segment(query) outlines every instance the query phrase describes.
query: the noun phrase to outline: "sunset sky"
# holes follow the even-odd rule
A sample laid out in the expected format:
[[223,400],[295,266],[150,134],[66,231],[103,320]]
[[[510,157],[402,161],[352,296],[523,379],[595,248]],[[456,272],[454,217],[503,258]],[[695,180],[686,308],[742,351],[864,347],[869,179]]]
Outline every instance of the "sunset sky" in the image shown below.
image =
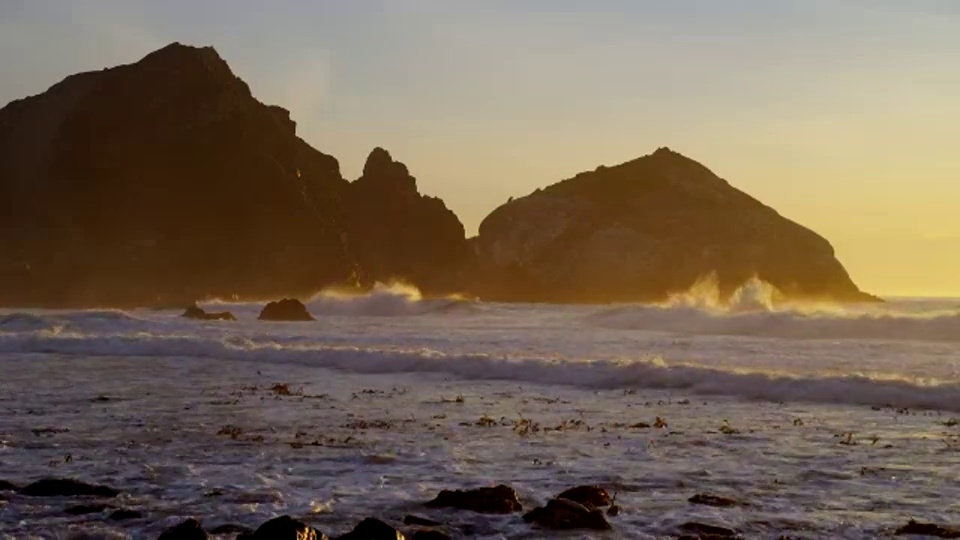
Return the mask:
[[960,295],[960,2],[953,0],[526,0],[366,0],[290,1],[2,0],[0,10],[0,104],[44,90],[68,74],[131,62],[170,42],[215,46],[260,100],[289,108],[305,141],[339,159],[345,177],[356,178],[370,149],[381,145],[409,166],[424,193],[442,197],[474,235],[481,219],[510,196],[518,196],[602,164],[614,165],[667,146],[703,163],[732,184],[830,239],[855,281],[866,291],[887,295]]

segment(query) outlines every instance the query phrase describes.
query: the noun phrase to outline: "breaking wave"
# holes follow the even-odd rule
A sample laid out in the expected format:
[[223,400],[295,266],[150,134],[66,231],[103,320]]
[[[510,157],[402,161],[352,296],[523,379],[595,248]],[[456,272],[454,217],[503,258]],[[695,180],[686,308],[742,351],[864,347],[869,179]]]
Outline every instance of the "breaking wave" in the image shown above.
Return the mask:
[[456,310],[467,311],[474,306],[473,302],[457,297],[435,298],[428,299],[423,297],[420,291],[414,286],[401,283],[393,283],[389,284],[377,283],[371,291],[360,294],[333,290],[322,291],[309,300],[307,304],[312,313],[319,315],[373,316],[397,316],[420,315],[437,312],[444,312]]
[[598,389],[624,389],[641,388],[675,390],[706,395],[721,395],[754,400],[795,401],[920,408],[960,411],[960,383],[869,375],[838,376],[829,374],[800,376],[768,371],[727,370],[696,364],[670,363],[658,357],[641,359],[589,361],[536,356],[497,356],[482,354],[450,354],[427,349],[409,349],[336,346],[251,338],[238,335],[211,337],[147,333],[98,335],[70,332],[44,332],[0,333],[0,354],[37,353],[77,356],[199,358],[262,363],[289,363],[362,374],[436,373],[472,380],[503,380],[523,383],[552,384]]

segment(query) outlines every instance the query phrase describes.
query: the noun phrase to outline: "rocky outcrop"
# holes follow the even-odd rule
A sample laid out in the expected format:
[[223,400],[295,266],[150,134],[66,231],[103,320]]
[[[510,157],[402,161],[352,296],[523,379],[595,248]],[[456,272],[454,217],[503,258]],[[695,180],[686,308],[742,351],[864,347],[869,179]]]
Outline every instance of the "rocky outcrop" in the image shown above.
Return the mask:
[[294,299],[285,299],[268,303],[262,310],[258,318],[259,320],[268,321],[314,321],[315,319],[309,312],[304,304],[298,300]]
[[201,308],[195,305],[194,305],[187,308],[180,317],[201,320],[213,320],[236,321],[236,317],[231,312],[207,312]]
[[64,497],[85,496],[91,496],[112,498],[117,496],[120,492],[107,486],[91,484],[73,479],[60,479],[50,478],[36,481],[22,488],[18,492],[22,495],[36,497],[51,497],[60,496]]
[[561,493],[556,498],[573,501],[585,506],[597,508],[606,507],[611,505],[611,499],[609,493],[603,488],[599,486],[580,486],[568,489]]
[[192,518],[184,521],[163,531],[157,540],[207,540],[209,536],[202,526],[199,520]]
[[931,523],[918,522],[911,519],[907,524],[897,529],[894,533],[897,536],[909,535],[924,536],[942,538],[960,538],[960,528],[949,527]]
[[237,540],[325,540],[327,536],[317,531],[313,528],[305,524],[286,515],[269,520],[262,525],[252,534],[245,535],[243,534],[237,536]]
[[254,297],[313,292],[323,286],[348,280],[356,268],[345,235],[339,197],[345,185],[336,159],[315,150],[298,138],[287,110],[261,104],[212,47],[196,48],[174,43],[132,64],[68,77],[42,94],[13,102],[0,110],[0,305],[185,305],[197,297]]
[[608,530],[612,528],[602,512],[598,509],[578,503],[567,499],[557,498],[551,500],[543,507],[538,507],[524,515],[523,519],[528,522],[534,523],[541,527],[554,530],[571,530],[575,529]]
[[453,508],[487,514],[507,514],[522,511],[522,506],[515,490],[505,485],[467,490],[442,490],[436,498],[427,503],[427,507],[442,508]]
[[386,523],[376,518],[366,518],[358,524],[355,527],[350,533],[338,537],[338,540],[405,540],[406,536],[400,531]]
[[483,264],[478,274],[490,277],[479,284],[482,296],[493,299],[568,302],[655,301],[688,289],[700,279],[715,275],[722,296],[726,297],[754,276],[773,285],[787,298],[810,298],[852,301],[873,299],[856,288],[828,242],[814,232],[791,221],[731,185],[700,164],[664,147],[652,154],[614,167],[600,167],[502,205],[483,221],[473,246]]
[[349,233],[362,272],[360,278],[364,283],[385,282],[400,280],[416,284],[425,292],[459,292],[455,277],[469,252],[463,226],[456,215],[448,209],[441,199],[420,194],[415,179],[404,164],[394,160],[386,150],[377,147],[368,155],[361,177],[349,184],[344,197]]

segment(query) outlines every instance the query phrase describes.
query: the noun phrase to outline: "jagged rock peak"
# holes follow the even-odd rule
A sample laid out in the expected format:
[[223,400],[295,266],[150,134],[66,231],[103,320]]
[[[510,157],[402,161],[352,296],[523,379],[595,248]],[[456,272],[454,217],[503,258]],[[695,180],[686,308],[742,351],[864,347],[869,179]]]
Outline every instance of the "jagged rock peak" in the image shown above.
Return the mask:
[[394,177],[405,178],[409,176],[409,172],[406,166],[400,162],[394,161],[390,153],[381,147],[377,147],[372,150],[367,159],[363,171],[363,176],[368,178],[373,177]]
[[174,42],[170,44],[152,52],[146,55],[139,63],[159,63],[176,62],[199,61],[206,64],[213,63],[225,63],[214,47],[210,46],[196,47],[188,45],[184,45],[178,42]]

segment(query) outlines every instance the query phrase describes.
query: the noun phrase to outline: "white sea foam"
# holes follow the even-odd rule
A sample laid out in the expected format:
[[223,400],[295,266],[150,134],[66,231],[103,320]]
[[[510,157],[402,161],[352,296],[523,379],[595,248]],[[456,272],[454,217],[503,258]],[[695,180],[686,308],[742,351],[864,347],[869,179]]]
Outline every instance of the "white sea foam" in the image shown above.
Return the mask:
[[275,364],[286,363],[358,373],[439,373],[467,380],[502,380],[523,383],[551,384],[601,389],[636,388],[673,389],[702,394],[711,394],[772,401],[800,401],[881,406],[912,407],[960,411],[960,385],[954,382],[868,374],[846,375],[798,375],[780,372],[773,368],[751,370],[718,368],[688,363],[671,363],[658,357],[616,360],[597,360],[517,355],[451,354],[433,350],[304,344],[299,337],[286,344],[282,339],[253,339],[237,334],[216,337],[138,332],[129,334],[97,335],[44,331],[0,334],[0,353],[42,353],[82,357],[91,356],[212,358]]

